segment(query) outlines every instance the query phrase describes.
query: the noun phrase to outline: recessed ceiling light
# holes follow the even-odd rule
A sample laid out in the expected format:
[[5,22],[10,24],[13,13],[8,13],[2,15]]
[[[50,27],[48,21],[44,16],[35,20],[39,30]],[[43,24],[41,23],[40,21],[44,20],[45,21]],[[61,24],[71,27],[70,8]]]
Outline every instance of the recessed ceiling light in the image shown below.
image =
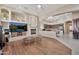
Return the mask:
[[38,9],[39,8],[43,7],[41,5],[37,5]]

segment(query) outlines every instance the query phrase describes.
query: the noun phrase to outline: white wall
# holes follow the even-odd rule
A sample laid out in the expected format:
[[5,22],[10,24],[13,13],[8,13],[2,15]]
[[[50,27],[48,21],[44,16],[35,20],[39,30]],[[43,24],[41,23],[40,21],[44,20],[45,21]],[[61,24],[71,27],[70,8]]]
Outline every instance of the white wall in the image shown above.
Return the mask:
[[73,19],[79,18],[79,11],[74,11],[76,12],[72,12]]

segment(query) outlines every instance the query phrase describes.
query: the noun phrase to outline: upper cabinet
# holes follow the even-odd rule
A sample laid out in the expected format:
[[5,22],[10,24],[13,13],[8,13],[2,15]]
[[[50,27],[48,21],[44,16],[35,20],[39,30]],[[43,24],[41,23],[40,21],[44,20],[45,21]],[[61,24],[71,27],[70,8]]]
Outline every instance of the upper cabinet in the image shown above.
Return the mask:
[[25,15],[22,14],[17,12],[11,12],[11,20],[21,22],[25,22],[26,20],[25,19]]
[[2,8],[1,10],[0,8],[0,19],[4,20],[8,20],[9,18],[9,11],[6,9]]
[[13,10],[6,7],[1,7],[0,10],[0,21],[11,22],[16,22],[29,23],[29,26],[34,27],[38,26],[37,25],[37,16],[32,15],[27,13],[25,13],[19,10]]
[[35,27],[37,26],[37,17],[32,15],[30,17],[29,15],[30,25],[30,26],[34,28]]

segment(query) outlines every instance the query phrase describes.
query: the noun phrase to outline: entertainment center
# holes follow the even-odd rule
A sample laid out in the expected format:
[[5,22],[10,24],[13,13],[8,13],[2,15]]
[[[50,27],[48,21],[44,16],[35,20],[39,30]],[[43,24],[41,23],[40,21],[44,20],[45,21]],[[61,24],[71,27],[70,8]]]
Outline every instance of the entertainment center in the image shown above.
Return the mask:
[[[0,7],[0,22],[1,23],[0,26],[2,26],[3,35],[5,33],[5,30],[9,33],[9,37],[8,38],[9,38],[9,41],[13,41],[13,39],[15,39],[15,38],[17,39],[18,37],[23,38],[23,37],[29,36],[29,35],[33,35],[31,32],[33,32],[33,31],[31,31],[32,28],[35,29],[37,31],[37,19],[39,18],[36,16],[35,15],[32,15],[27,13],[25,13],[21,11],[18,11],[18,10],[13,10],[7,7]],[[35,36],[37,33],[35,33]],[[34,31],[35,32],[35,31]],[[28,35],[27,35],[28,34]]]

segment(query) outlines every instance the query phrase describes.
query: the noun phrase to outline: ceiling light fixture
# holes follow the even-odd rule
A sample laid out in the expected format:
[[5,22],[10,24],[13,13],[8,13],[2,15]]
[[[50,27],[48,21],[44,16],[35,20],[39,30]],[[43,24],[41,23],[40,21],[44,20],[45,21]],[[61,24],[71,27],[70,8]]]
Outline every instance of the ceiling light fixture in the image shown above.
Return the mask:
[[41,5],[37,5],[38,9],[39,8],[43,7]]

